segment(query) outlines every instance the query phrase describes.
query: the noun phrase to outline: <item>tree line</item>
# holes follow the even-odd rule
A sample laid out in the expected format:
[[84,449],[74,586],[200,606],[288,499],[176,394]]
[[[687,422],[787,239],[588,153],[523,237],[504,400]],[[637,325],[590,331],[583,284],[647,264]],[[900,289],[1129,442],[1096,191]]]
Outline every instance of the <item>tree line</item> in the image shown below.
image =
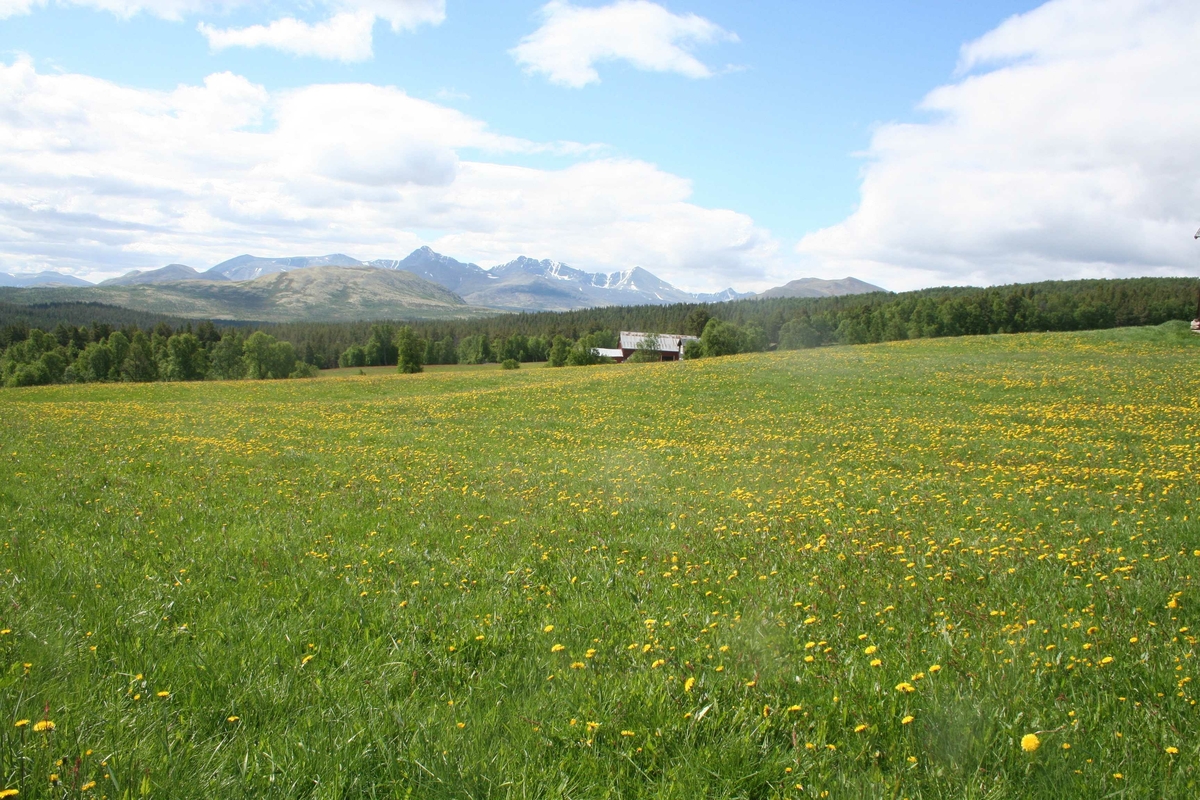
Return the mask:
[[178,331],[162,321],[148,332],[132,324],[116,330],[106,322],[83,326],[60,323],[51,331],[11,324],[0,328],[0,386],[15,387],[55,383],[176,381],[295,378],[316,376],[315,355],[307,351],[299,357],[293,344],[261,331],[246,332],[236,328],[221,331],[211,322],[201,322],[194,331],[189,323]]
[[[1173,319],[1191,319],[1196,306],[1196,280],[1184,278],[1139,278],[1135,279],[1058,281],[984,288],[938,288],[895,294],[884,292],[836,297],[746,299],[722,303],[603,307],[564,312],[526,312],[460,320],[329,323],[304,322],[267,324],[188,322],[166,319],[97,304],[44,304],[21,316],[18,307],[0,302],[0,377],[4,382],[76,380],[179,379],[202,377],[286,377],[303,364],[312,367],[395,365],[412,370],[426,364],[547,362],[556,366],[595,363],[594,347],[615,347],[619,330],[696,335],[704,339],[710,319],[720,323],[690,356],[744,352],[774,346],[787,349],[959,335],[1079,330],[1158,324]],[[283,356],[271,367],[247,366],[245,347],[257,332],[291,345],[294,362]],[[102,319],[137,320],[114,325],[110,322],[49,324],[56,314],[73,319],[89,312]],[[119,337],[114,347],[107,339],[117,329],[131,346],[138,331],[146,339],[124,373],[130,356]],[[185,366],[194,344],[185,339],[176,344],[177,358],[171,361],[170,338],[191,335],[199,341],[194,357],[205,368]],[[80,361],[89,345],[106,346],[117,366],[104,369],[106,356],[99,348]],[[57,352],[41,367],[33,366],[49,351]],[[11,354],[12,346],[38,338],[38,344],[24,344]],[[401,345],[409,355],[406,363],[400,360]],[[225,336],[234,337],[218,353]],[[255,339],[255,353],[266,339]]]

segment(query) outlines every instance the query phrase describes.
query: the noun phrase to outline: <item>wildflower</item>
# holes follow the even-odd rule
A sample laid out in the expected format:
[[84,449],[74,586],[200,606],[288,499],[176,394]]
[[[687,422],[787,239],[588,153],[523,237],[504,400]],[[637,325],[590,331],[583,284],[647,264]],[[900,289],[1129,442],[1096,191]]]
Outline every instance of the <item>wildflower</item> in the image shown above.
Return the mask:
[[551,648],[551,652],[556,653],[565,650],[565,646],[560,643],[555,643]]
[[1168,746],[1164,748],[1166,753],[1171,755],[1175,755],[1179,752],[1177,748],[1173,746]]
[[690,677],[685,680],[684,685],[684,691],[690,693],[695,685],[696,680],[694,677]]
[[239,721],[240,717],[236,715],[232,715],[227,718],[227,722],[231,723],[235,723]]
[[864,649],[864,653],[870,655],[876,652],[878,648],[874,645],[869,645]]
[[870,661],[870,667],[879,667],[882,663],[880,659],[877,658]]
[[664,659],[657,659],[651,664],[651,668],[654,669],[659,667],[666,663]]
[[935,674],[943,668],[938,664],[934,664],[929,667],[928,672],[931,674]]
[[906,693],[911,693],[915,691],[915,687],[911,684],[907,682],[901,682],[895,686],[896,691]]
[[29,724],[30,720],[28,719],[22,719],[14,722],[14,727],[19,727],[17,728],[23,727]]
[[585,668],[585,663],[578,661],[571,663],[570,668],[573,669],[580,670]]
[[54,722],[50,720],[42,720],[34,724],[33,729],[36,732],[41,732],[54,731],[56,726]]
[[799,705],[790,705],[787,710],[789,712],[798,712],[803,708]]
[[868,725],[859,723],[854,729],[854,733],[859,733],[868,729]]
[[170,691],[159,691],[156,696],[160,698],[166,698],[170,696]]
[[546,625],[543,629],[544,634],[545,633],[550,633],[554,631],[554,625]]
[[10,788],[8,789],[0,790],[0,800],[3,800],[3,798],[15,797],[19,795],[19,790]]
[[1032,753],[1040,747],[1041,742],[1039,738],[1036,734],[1030,733],[1023,736],[1020,743],[1023,751]]
[[1122,780],[1123,778],[1123,774],[1118,772],[1119,773],[1113,773],[1113,778],[1117,780]]
[[636,734],[632,731],[626,730],[622,730],[620,733],[621,736],[626,737],[631,737]]
[[592,721],[588,721],[585,726],[588,734],[592,734],[600,727],[600,723]]
[[465,722],[456,722],[456,728],[461,729],[465,728]]
[[315,657],[311,654],[303,656],[301,663],[302,668]]
[[901,720],[901,725],[907,725],[914,721],[914,716],[910,715],[905,715]]
[[589,648],[585,653],[585,658],[591,659],[596,655],[597,651],[593,648]]
[[1064,742],[1060,747],[1064,750],[1069,750],[1072,746],[1068,743]]
[[49,775],[49,782],[53,785],[57,785],[59,781],[59,776],[56,772]]

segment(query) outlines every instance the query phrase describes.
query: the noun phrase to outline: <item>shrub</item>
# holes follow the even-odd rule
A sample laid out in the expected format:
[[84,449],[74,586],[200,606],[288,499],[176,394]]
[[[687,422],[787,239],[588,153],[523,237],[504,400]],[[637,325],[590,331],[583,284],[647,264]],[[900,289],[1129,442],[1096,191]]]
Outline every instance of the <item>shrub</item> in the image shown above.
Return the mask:
[[515,370],[520,368],[520,363],[514,359],[510,358],[504,360],[501,364],[501,369],[506,370]]

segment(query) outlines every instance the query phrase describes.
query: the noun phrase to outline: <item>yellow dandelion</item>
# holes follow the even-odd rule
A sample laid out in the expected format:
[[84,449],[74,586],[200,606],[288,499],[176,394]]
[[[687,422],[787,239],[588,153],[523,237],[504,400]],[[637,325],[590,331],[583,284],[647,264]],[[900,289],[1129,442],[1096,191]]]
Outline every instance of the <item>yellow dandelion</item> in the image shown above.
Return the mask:
[[1032,753],[1040,747],[1041,742],[1038,736],[1032,732],[1022,737],[1020,744],[1023,751]]
[[864,649],[864,653],[870,655],[876,652],[878,648],[874,645],[869,645]]
[[935,674],[943,668],[938,664],[934,664],[929,667],[928,672],[931,674]]
[[22,719],[14,722],[14,727],[19,727],[17,728],[23,727],[29,724],[30,720],[28,719]]
[[598,652],[593,648],[588,648],[585,653],[585,658],[592,659]]
[[911,683],[905,682],[901,682],[895,686],[896,691],[906,693],[911,693],[915,691],[915,687]]
[[655,669],[665,664],[665,659],[658,659],[651,663],[651,669]]
[[553,632],[555,628],[554,625],[546,625],[543,629],[544,634],[545,633],[549,633]]
[[901,725],[907,725],[914,721],[914,716],[910,715],[905,715],[901,720]]
[[790,705],[787,710],[789,712],[797,712],[802,709],[801,705]]
[[34,724],[33,729],[36,732],[41,732],[54,731],[56,727],[54,722],[50,720],[42,720]]
[[619,734],[623,737],[631,737],[635,735],[634,731],[626,730],[622,730]]
[[456,722],[456,728],[461,729],[465,728],[465,722]]
[[167,698],[171,695],[169,691],[160,691],[155,695],[160,698]]
[[1164,748],[1166,753],[1171,755],[1175,755],[1179,752],[1177,748],[1173,746],[1168,746]]
[[576,661],[571,664],[570,667],[571,669],[580,670],[586,668],[584,662]]
[[239,721],[240,717],[236,715],[232,715],[227,718],[227,722],[231,723],[235,723]]
[[860,724],[855,727],[854,730],[855,733],[860,733],[868,729],[868,724]]
[[15,797],[19,795],[19,790],[10,788],[8,789],[0,790],[0,800],[4,798]]
[[555,643],[551,648],[551,652],[555,653],[560,652],[566,649],[565,646],[560,643]]
[[691,692],[695,684],[696,680],[694,677],[690,677],[685,680],[683,688],[685,692]]
[[870,661],[870,667],[879,667],[882,663],[880,659],[877,658]]
[[585,726],[588,734],[594,733],[600,727],[600,723],[592,721],[588,721]]

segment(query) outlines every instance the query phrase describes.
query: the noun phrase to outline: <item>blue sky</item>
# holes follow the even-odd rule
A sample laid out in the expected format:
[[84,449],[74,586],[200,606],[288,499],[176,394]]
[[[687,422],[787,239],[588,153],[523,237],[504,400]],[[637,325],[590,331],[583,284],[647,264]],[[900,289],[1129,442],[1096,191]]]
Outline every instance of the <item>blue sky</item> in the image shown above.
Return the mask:
[[[1182,225],[1194,208],[1138,213],[1121,241],[1085,242],[1104,214],[1129,203],[1100,179],[1110,207],[1080,221],[1070,185],[1051,190],[1064,209],[1030,208],[995,242],[996,211],[986,207],[996,176],[979,177],[1003,141],[1004,174],[1055,183],[1038,156],[1048,146],[1037,117],[1073,90],[1062,77],[1087,65],[1100,75],[1139,47],[1170,45],[1137,35],[1129,19],[1195,31],[1196,16],[1187,3],[974,2],[862,3],[770,2],[458,2],[454,0],[333,0],[302,4],[192,0],[0,1],[0,60],[9,67],[8,82],[60,98],[9,131],[50,166],[8,168],[0,214],[0,270],[58,269],[95,277],[182,259],[200,268],[239,252],[285,255],[340,249],[360,257],[398,257],[420,243],[486,265],[523,253],[607,271],[641,265],[686,288],[758,288],[808,273],[838,278],[849,272],[897,288],[944,283],[991,283],[1041,274],[1169,274],[1187,270],[1188,253],[1144,241],[1154,226]],[[376,15],[368,39],[330,52],[297,55],[300,45],[246,46],[214,38],[287,18],[309,26],[352,14]],[[1145,174],[1155,107],[1121,152],[1098,142],[1089,167],[1100,177],[1118,166]],[[276,131],[289,113],[296,158],[273,160],[222,149],[236,134]],[[394,155],[377,131],[396,125],[401,163],[375,180],[368,159],[348,172],[328,171],[328,151]],[[560,70],[580,42],[554,39],[572,25],[609,42],[579,63],[596,77],[584,83]],[[368,93],[322,118],[319,85],[395,87],[403,98]],[[247,113],[231,131],[206,118],[195,141],[171,141],[171,121],[195,113],[218,116]],[[147,125],[165,125],[153,157],[122,149],[122,125]],[[194,109],[180,92],[220,72],[237,79]],[[155,178],[197,159],[202,163],[178,174],[188,190],[175,200],[164,196]],[[1026,127],[973,113],[981,97],[1001,100]],[[96,121],[108,112],[78,86],[114,93],[129,115]],[[54,166],[54,131],[71,140],[69,166]],[[513,49],[541,32],[545,40],[532,61]],[[977,203],[976,236],[964,238],[965,212]],[[922,243],[894,237],[891,225],[921,233]],[[506,217],[504,197],[535,210]],[[1143,95],[1153,70],[1124,87]],[[917,203],[946,210],[909,220]],[[116,197],[135,197],[141,211],[122,211]],[[1162,57],[1150,67],[1175,71],[1181,64]],[[78,225],[94,218],[96,234],[79,236]],[[307,124],[325,149],[303,141]],[[90,148],[74,146],[92,135],[104,141]],[[1080,186],[1078,197],[1093,197],[1097,186]],[[376,129],[359,143],[357,125]],[[246,198],[272,196],[270,209]],[[623,39],[647,40],[630,51]],[[144,111],[167,96],[166,108]]]

